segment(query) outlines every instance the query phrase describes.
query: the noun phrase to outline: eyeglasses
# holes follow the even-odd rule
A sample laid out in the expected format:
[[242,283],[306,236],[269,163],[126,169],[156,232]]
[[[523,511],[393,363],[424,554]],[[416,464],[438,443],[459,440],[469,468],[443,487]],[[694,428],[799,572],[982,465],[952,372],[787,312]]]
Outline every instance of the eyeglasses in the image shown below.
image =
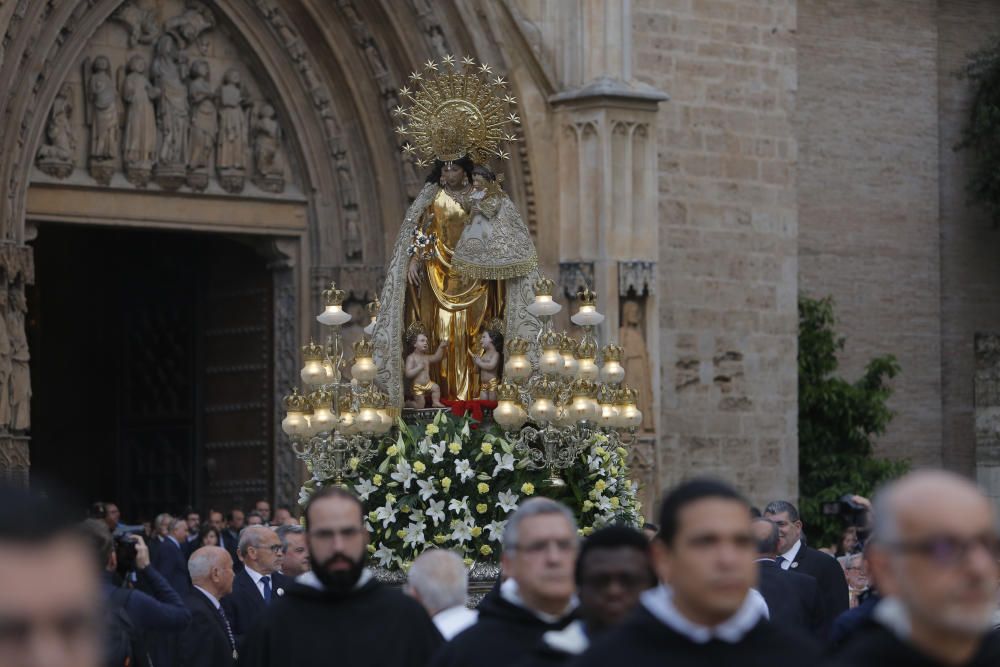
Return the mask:
[[268,545],[264,545],[256,546],[253,548],[262,550],[265,549],[270,549],[274,554],[282,553],[283,549],[282,545],[280,544]]
[[548,552],[553,545],[559,554],[565,554],[575,551],[577,544],[576,539],[556,539],[552,540],[541,540],[513,546],[515,549],[531,556],[539,555]]
[[890,549],[899,552],[916,554],[928,558],[939,566],[950,567],[965,561],[972,550],[977,547],[981,547],[995,559],[1000,560],[1000,538],[993,535],[981,535],[969,539],[965,539],[953,536],[937,536],[914,542],[900,542],[888,545]]

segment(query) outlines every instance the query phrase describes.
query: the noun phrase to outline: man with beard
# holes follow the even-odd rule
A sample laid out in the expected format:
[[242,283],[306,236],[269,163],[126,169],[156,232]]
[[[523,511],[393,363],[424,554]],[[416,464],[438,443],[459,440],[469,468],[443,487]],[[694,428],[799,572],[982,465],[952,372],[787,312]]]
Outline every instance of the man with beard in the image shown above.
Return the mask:
[[874,508],[875,531],[868,548],[868,564],[884,598],[875,607],[869,620],[837,651],[831,664],[863,667],[896,665],[973,667],[1000,666],[1000,634],[991,630],[997,583],[1000,578],[1000,544],[996,512],[990,500],[970,482],[952,473],[941,471],[913,472],[890,485],[877,496]]
[[265,611],[247,637],[238,662],[241,666],[266,667],[325,665],[336,663],[339,667],[358,665],[378,665],[382,667],[423,667],[443,640],[427,613],[415,600],[374,580],[365,563],[369,535],[366,529],[362,504],[354,495],[338,487],[323,487],[311,497],[305,509],[306,537],[313,570],[305,574]]

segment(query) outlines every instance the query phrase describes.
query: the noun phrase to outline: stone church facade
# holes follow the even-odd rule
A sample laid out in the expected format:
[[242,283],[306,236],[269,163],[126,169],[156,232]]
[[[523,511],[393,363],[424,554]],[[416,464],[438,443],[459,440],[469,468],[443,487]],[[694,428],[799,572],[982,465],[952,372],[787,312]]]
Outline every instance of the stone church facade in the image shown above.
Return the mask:
[[384,262],[408,203],[426,176],[401,158],[391,112],[411,71],[450,52],[490,63],[509,78],[524,123],[504,183],[534,233],[542,270],[559,283],[566,304],[584,284],[598,291],[605,339],[623,338],[649,371],[647,420],[632,456],[647,502],[666,486],[695,471],[731,478],[757,502],[797,494],[796,297],[833,295],[847,345],[842,366],[853,376],[872,355],[892,351],[903,365],[892,403],[897,415],[879,452],[974,475],[1000,497],[998,346],[990,336],[1000,331],[1000,283],[992,252],[997,232],[964,198],[965,155],[953,150],[969,104],[968,84],[954,76],[968,51],[983,46],[1000,25],[1000,12],[987,0],[885,0],[829,3],[822,0],[495,0],[0,0],[0,287],[0,474],[12,480],[51,476],[95,496],[112,491],[136,513],[169,503],[225,506],[263,496],[294,502],[301,472],[279,431],[280,398],[298,381],[299,345],[318,332],[313,318],[322,288],[336,280],[356,318],[381,284]]

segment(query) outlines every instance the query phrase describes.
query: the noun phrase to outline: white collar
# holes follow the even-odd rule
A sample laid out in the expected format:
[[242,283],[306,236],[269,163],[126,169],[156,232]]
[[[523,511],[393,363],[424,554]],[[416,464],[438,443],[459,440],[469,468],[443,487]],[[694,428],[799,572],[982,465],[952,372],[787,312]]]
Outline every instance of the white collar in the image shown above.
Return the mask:
[[589,648],[590,640],[586,633],[583,621],[578,619],[574,621],[562,630],[551,630],[544,633],[542,639],[545,644],[558,651],[573,656],[581,654]]
[[683,616],[672,602],[672,592],[665,584],[641,593],[640,603],[663,624],[696,643],[703,644],[715,638],[731,644],[739,643],[762,619],[768,618],[768,610],[760,593],[753,589],[749,589],[746,598],[735,614],[725,621],[713,627],[707,627],[694,623]]
[[872,613],[872,618],[888,629],[901,641],[908,642],[911,632],[911,627],[909,615],[901,602],[895,598],[888,597],[879,601]]
[[780,555],[789,563],[789,567],[790,567],[801,548],[801,539],[795,542],[788,550]]
[[273,575],[264,575],[258,572],[249,566],[245,564],[245,569],[247,573],[250,577],[255,585],[260,586],[260,580],[265,576],[269,576],[271,581],[273,582]]
[[179,548],[181,546],[179,542],[175,537],[171,535],[167,535],[166,537],[171,541]]
[[[311,569],[295,578],[295,582],[319,591],[325,591],[326,589],[324,585]],[[368,568],[364,568],[358,580],[352,588],[352,590],[357,590],[364,586],[373,578],[373,574]]]
[[529,608],[519,593],[519,587],[516,581],[512,577],[503,582],[500,587],[500,594],[502,598],[514,605],[525,609],[543,621],[550,624],[557,623],[573,611],[578,605],[578,600],[575,594],[571,597],[569,602],[563,612],[558,615],[554,615],[541,611]]
[[196,589],[206,596],[212,603],[215,608],[218,609],[221,607],[219,600],[215,596],[205,589],[197,585],[194,585],[195,590]]

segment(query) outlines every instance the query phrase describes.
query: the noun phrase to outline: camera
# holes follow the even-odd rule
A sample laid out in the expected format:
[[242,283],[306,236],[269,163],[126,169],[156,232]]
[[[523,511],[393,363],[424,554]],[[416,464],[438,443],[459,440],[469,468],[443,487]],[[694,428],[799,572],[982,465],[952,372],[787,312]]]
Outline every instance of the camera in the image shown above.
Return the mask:
[[829,516],[837,516],[841,518],[845,527],[855,527],[858,539],[858,548],[862,547],[870,531],[870,517],[868,508],[864,505],[855,501],[853,494],[844,494],[836,502],[823,503],[821,507],[822,514]]
[[140,531],[133,532],[117,533],[113,535],[114,548],[117,560],[117,566],[116,571],[120,576],[124,577],[135,569],[137,554],[137,536]]

